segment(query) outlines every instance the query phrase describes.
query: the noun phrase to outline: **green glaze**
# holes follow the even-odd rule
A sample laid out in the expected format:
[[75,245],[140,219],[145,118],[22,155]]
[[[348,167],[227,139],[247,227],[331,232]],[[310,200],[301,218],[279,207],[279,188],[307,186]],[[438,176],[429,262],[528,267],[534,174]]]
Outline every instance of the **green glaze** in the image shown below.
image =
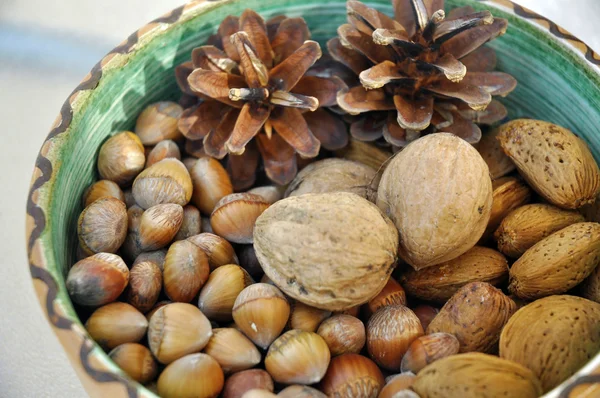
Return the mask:
[[[44,209],[48,223],[41,237],[48,269],[60,285],[57,301],[73,319],[77,319],[64,285],[64,278],[74,259],[77,243],[76,222],[81,209],[82,192],[97,178],[95,166],[99,147],[110,136],[122,130],[133,130],[137,116],[145,106],[158,100],[176,100],[180,95],[173,76],[173,67],[189,59],[192,49],[204,43],[209,35],[215,32],[220,21],[229,14],[239,15],[246,8],[253,8],[266,17],[284,13],[289,16],[304,16],[311,30],[313,38],[325,48],[326,41],[335,35],[337,27],[345,22],[345,2],[341,0],[231,0],[213,3],[204,9],[186,13],[179,21],[144,36],[131,53],[116,55],[103,69],[102,79],[94,90],[81,92],[73,105],[73,119],[67,131],[52,140],[53,145],[47,156],[53,163],[54,173],[52,178],[40,191],[39,205]],[[509,109],[510,117],[529,117],[550,121],[569,128],[588,141],[595,156],[600,159],[600,78],[596,70],[571,48],[560,42],[547,31],[506,10],[497,9],[491,4],[466,0],[447,0],[447,9],[470,4],[477,10],[490,9],[495,16],[506,18],[510,21],[507,34],[491,43],[499,58],[498,69],[512,74],[519,82],[516,90],[502,101]],[[389,0],[375,0],[366,2],[391,16],[392,10]],[[96,352],[108,363],[108,359],[96,346]]]

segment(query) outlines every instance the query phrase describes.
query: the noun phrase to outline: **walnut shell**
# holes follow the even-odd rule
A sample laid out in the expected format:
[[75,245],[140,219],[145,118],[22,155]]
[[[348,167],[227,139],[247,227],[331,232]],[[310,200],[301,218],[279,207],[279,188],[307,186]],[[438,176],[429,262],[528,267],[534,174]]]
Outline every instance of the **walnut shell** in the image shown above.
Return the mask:
[[577,208],[594,201],[600,192],[600,171],[586,143],[567,129],[547,122],[529,119],[518,119],[509,122],[499,127],[498,138],[505,153],[512,159],[520,173],[528,181],[530,186],[549,202],[560,207],[570,209]]
[[485,282],[473,282],[464,286],[455,293],[442,308],[438,314],[429,325],[427,329],[427,334],[442,332],[453,334],[458,340],[460,344],[460,352],[470,352],[474,351],[485,352],[491,352],[496,346],[503,327],[516,310],[516,304],[500,290]]
[[571,376],[595,355],[600,349],[600,304],[579,297],[564,295],[547,297],[531,303],[517,311],[508,322],[502,332],[500,339],[500,357],[522,364],[539,377],[545,393]]
[[417,270],[447,261],[459,256],[474,246],[482,235],[488,223],[492,206],[492,185],[487,166],[479,154],[470,144],[454,135],[446,133],[429,134],[411,143],[390,162],[383,174],[378,190],[377,204],[394,222],[400,233],[399,255]]
[[372,203],[353,193],[337,192],[338,193],[309,194],[280,200],[264,211],[257,220],[254,231],[254,246],[257,257],[266,275],[286,294],[308,305],[331,311],[339,311],[367,302],[383,289],[395,265],[398,242],[398,233],[392,222]]
[[410,270],[403,274],[400,280],[401,284],[409,295],[428,301],[445,302],[465,284],[476,281],[487,282],[495,286],[508,279],[508,264],[506,258],[500,253],[490,248],[475,246],[464,254],[450,261],[418,271]]
[[540,382],[530,370],[514,362],[490,355],[478,353],[468,353],[451,356],[441,359],[429,365],[419,372],[412,387],[418,393],[421,398],[489,398],[504,397],[537,398],[542,394],[542,388]]

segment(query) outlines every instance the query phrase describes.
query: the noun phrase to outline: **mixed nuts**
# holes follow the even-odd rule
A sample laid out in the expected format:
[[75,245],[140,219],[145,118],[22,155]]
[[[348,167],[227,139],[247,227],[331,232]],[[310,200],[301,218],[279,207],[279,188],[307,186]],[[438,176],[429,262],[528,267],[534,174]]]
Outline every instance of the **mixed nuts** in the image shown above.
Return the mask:
[[442,0],[395,1],[394,19],[355,1],[348,1],[348,22],[327,45],[331,58],[323,55],[303,19],[277,16],[267,21],[251,10],[225,19],[207,45],[194,49],[191,62],[177,66],[176,79],[183,92],[180,103],[165,101],[148,105],[139,115],[134,132],[117,132],[100,147],[97,163],[99,179],[85,191],[78,223],[78,259],[66,277],[66,288],[91,337],[131,379],[151,387],[162,397],[447,397],[538,397],[573,375],[600,350],[600,226],[595,207],[600,193],[600,171],[587,145],[568,129],[543,121],[520,119],[498,124],[508,113],[492,96],[508,94],[517,84],[511,76],[494,70],[495,52],[481,45],[506,31],[507,21],[466,7],[444,12]]

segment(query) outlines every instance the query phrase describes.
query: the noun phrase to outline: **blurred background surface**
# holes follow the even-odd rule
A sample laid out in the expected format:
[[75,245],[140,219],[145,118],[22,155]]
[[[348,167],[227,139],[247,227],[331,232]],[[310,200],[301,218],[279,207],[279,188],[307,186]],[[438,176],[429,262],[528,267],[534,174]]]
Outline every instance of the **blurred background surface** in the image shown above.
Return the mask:
[[[183,0],[107,0],[101,1],[79,0],[0,0],[0,140],[3,152],[0,157],[2,194],[0,198],[1,251],[0,276],[0,397],[82,397],[86,396],[63,351],[44,318],[34,293],[27,264],[24,240],[25,202],[35,158],[40,147],[62,104],[72,90],[100,58],[140,26],[182,4]],[[589,44],[595,51],[600,51],[600,0],[517,0],[516,2],[546,16]]]

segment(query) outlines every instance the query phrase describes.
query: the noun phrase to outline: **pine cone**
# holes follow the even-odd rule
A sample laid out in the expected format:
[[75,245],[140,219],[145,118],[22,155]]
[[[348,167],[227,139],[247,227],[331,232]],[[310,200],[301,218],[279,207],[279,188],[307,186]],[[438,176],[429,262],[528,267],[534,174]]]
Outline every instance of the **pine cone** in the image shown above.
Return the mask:
[[504,118],[507,112],[501,103],[491,99],[495,95],[505,96],[515,88],[516,80],[506,73],[492,72],[496,63],[495,51],[481,45],[505,33],[507,26],[507,20],[493,17],[489,11],[475,12],[470,6],[454,9],[445,17],[443,0],[393,0],[395,20],[357,1],[347,1],[348,23],[338,27],[339,37],[328,41],[328,50],[334,58],[354,71],[359,77],[361,84],[338,93],[338,104],[343,109],[356,117],[351,126],[350,133],[359,140],[370,141],[383,137],[392,145],[401,147],[424,134],[439,131],[454,133],[472,144],[478,142],[482,131],[475,123],[492,124]]
[[242,190],[253,184],[260,152],[268,178],[280,185],[291,181],[297,173],[296,153],[305,158],[312,158],[318,155],[321,146],[332,151],[346,145],[348,140],[346,128],[342,121],[327,112],[324,108],[336,105],[336,93],[347,87],[341,79],[333,76],[317,76],[317,71],[311,73],[310,68],[322,56],[318,42],[309,40],[310,33],[304,19],[298,18],[276,17],[266,22],[253,10],[246,10],[240,18],[229,16],[221,24],[217,34],[211,37],[207,45],[194,49],[191,62],[178,67],[176,71],[177,80],[184,93],[202,98],[203,102],[185,111],[180,121],[180,129],[188,140],[202,140],[204,153],[221,160],[229,153],[229,167],[235,187]]

